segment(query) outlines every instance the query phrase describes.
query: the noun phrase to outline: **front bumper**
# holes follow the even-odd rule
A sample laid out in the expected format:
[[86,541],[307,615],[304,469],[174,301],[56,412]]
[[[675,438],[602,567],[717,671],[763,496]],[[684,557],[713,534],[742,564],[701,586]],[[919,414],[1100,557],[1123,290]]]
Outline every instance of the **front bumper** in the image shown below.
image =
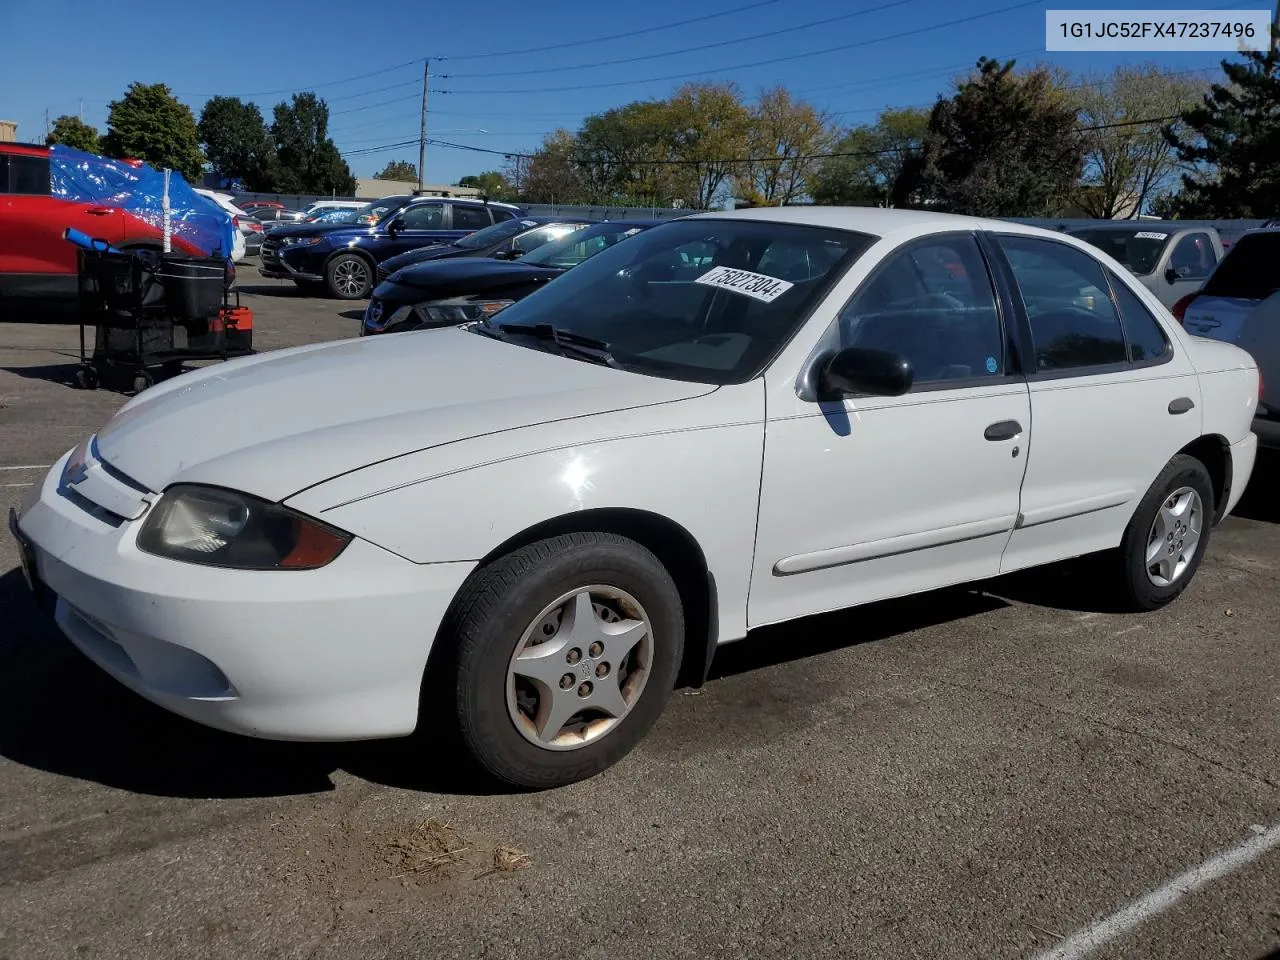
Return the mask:
[[21,536],[30,545],[36,581],[56,598],[55,618],[60,628],[87,657],[130,689],[165,708],[202,724],[239,734],[285,740],[350,740],[407,735],[416,727],[421,681],[433,639],[448,605],[475,563],[417,565],[357,537],[331,565],[318,570],[254,572],[200,567],[141,553],[135,539],[145,514],[130,522],[96,508],[60,485],[66,455],[30,493],[17,521]]
[[262,263],[258,272],[265,277],[312,281],[323,281],[323,255],[317,256],[314,252],[316,248],[289,248],[281,246],[279,240],[268,236],[263,242],[261,250]]

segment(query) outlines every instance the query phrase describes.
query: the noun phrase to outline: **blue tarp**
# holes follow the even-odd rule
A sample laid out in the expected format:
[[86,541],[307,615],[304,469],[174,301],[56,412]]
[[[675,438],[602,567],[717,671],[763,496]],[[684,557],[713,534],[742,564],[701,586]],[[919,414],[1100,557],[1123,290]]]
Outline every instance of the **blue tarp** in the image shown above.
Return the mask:
[[[51,186],[53,195],[67,200],[113,207],[153,227],[158,237],[163,235],[163,207],[164,175],[146,164],[110,159],[55,144],[50,149]],[[230,216],[212,201],[196,193],[179,173],[171,172],[169,186],[171,229],[174,252],[183,252],[184,243],[205,255],[221,254],[229,257],[233,248],[234,230]]]

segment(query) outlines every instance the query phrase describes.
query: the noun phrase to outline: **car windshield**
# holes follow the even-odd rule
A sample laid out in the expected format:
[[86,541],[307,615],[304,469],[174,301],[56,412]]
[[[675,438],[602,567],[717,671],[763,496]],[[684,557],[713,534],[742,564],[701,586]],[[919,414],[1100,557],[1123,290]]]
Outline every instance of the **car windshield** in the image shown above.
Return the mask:
[[635,225],[606,223],[584,228],[567,236],[540,246],[519,258],[519,262],[529,264],[567,269],[575,266],[626,238],[641,232],[646,227]]
[[1205,295],[1256,300],[1268,299],[1280,289],[1280,232],[1243,235],[1211,275],[1201,292]]
[[316,222],[329,223],[340,223],[353,221],[355,217],[355,211],[350,209],[322,209],[311,215],[310,219]]
[[464,237],[454,241],[454,245],[467,249],[481,249],[511,238],[531,228],[539,225],[538,221],[526,219],[515,219],[501,222],[478,230]]
[[604,341],[617,365],[639,373],[716,384],[743,382],[757,376],[804,321],[832,284],[876,238],[862,233],[804,225],[751,220],[699,218],[667,222],[609,248],[529,296],[505,308],[494,320],[473,330],[492,335],[498,323],[515,342],[555,350],[555,341],[524,339],[510,327],[548,325],[560,333]]
[[1171,234],[1163,230],[1134,228],[1129,230],[1107,228],[1072,231],[1073,235],[1098,248],[1116,260],[1136,275],[1143,276],[1152,273],[1158,263]]

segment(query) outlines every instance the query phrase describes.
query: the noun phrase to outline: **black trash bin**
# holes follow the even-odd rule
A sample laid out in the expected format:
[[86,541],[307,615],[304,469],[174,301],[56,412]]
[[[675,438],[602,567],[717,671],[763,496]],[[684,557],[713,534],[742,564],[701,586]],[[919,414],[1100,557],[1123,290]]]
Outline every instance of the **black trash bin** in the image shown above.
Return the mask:
[[170,317],[186,319],[203,319],[217,316],[223,304],[227,273],[225,260],[215,257],[186,257],[164,256],[157,274],[162,281],[166,311]]

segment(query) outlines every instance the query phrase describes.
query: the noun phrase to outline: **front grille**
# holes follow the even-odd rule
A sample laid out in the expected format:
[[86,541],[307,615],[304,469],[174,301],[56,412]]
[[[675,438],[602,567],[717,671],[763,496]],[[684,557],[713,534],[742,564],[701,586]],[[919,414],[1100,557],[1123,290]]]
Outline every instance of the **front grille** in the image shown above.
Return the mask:
[[279,247],[279,242],[271,240],[263,240],[261,254],[264,261],[279,262],[279,257],[278,253]]

